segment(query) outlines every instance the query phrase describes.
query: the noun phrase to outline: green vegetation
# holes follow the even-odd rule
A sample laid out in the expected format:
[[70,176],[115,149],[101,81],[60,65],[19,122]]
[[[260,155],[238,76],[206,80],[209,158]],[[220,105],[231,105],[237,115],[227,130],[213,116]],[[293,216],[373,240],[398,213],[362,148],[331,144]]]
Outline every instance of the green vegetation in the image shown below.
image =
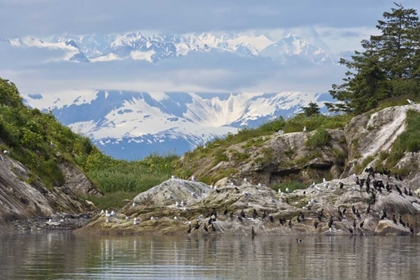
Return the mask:
[[178,159],[178,156],[172,155],[165,156],[151,155],[142,160],[130,162],[119,160],[121,161],[115,161],[113,165],[106,168],[96,169],[92,169],[87,173],[90,178],[92,178],[105,193],[124,192],[133,193],[131,192],[137,193],[145,191],[157,185],[170,178],[173,170],[171,163]]
[[[60,169],[58,164],[65,159],[72,161],[76,161],[76,157],[81,167],[85,165],[90,155],[93,155],[100,152],[91,143],[89,139],[73,133],[70,129],[62,125],[56,120],[52,114],[45,114],[36,109],[30,109],[23,105],[22,100],[15,85],[7,80],[0,79],[0,148],[3,150],[9,150],[12,157],[28,166],[32,172],[43,180],[47,187],[59,186],[64,183],[64,176]],[[32,178],[27,181],[33,181]]]
[[301,107],[304,112],[303,113],[306,117],[310,117],[316,115],[320,115],[320,109],[317,103],[313,102],[311,102],[307,105],[309,106],[303,106]]
[[339,63],[345,66],[350,70],[345,74],[344,82],[340,85],[333,84],[330,93],[340,103],[325,103],[331,111],[353,112],[359,114],[381,106],[394,105],[397,104],[385,101],[388,99],[393,100],[406,101],[407,96],[412,96],[414,100],[418,97],[420,85],[420,54],[419,50],[420,40],[420,24],[416,10],[404,8],[401,4],[395,3],[396,7],[387,12],[383,13],[383,20],[379,20],[376,27],[380,33],[379,35],[372,35],[369,40],[362,40],[361,45],[365,51],[357,52],[348,60],[342,58]]
[[398,161],[398,160],[402,158],[406,152],[420,152],[420,129],[419,131],[420,123],[420,113],[412,110],[408,110],[407,113],[406,124],[406,128],[404,132],[400,134],[394,143],[386,163],[387,167],[393,167]]
[[363,159],[362,163],[356,166],[355,169],[355,173],[357,174],[361,174],[365,168],[366,168],[368,164],[372,162],[374,160],[374,156],[369,156],[364,159]]
[[328,131],[323,128],[320,128],[316,130],[316,131],[313,135],[308,138],[305,144],[309,147],[312,148],[320,148],[324,147],[328,145],[330,140],[331,140],[331,136],[328,132]]
[[25,181],[32,184],[38,176],[47,187],[61,186],[64,182],[64,175],[60,168],[60,163],[67,161],[74,163],[87,174],[90,179],[106,194],[105,198],[88,198],[103,205],[114,205],[121,204],[122,199],[131,199],[134,195],[146,190],[162,182],[171,176],[173,169],[173,163],[180,158],[174,155],[161,156],[157,155],[152,155],[140,161],[129,162],[115,159],[105,155],[91,143],[90,139],[72,132],[69,128],[60,124],[51,113],[43,113],[36,109],[31,109],[23,105],[22,99],[15,85],[9,81],[0,78],[0,150],[10,150],[10,156],[26,165],[31,171]]
[[291,181],[289,182],[285,182],[277,184],[275,187],[272,188],[276,191],[280,190],[279,189],[283,192],[286,192],[286,188],[288,188],[290,192],[291,192],[297,189],[304,189],[308,188],[308,185],[301,183],[303,182],[297,181]]

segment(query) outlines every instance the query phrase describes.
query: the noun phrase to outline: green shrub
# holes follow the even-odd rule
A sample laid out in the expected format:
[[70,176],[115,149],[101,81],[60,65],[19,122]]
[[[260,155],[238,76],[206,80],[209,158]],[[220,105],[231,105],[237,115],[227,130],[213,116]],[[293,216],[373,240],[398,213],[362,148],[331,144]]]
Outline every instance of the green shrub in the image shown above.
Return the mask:
[[311,148],[320,148],[324,147],[328,145],[330,140],[331,140],[331,135],[323,128],[318,128],[314,134],[308,138],[306,142],[305,141],[305,145]]

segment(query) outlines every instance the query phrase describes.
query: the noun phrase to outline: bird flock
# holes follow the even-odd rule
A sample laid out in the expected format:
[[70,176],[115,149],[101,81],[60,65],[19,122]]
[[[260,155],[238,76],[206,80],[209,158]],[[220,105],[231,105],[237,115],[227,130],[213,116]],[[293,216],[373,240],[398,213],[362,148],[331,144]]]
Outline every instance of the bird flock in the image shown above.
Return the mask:
[[[254,185],[245,177],[239,186],[229,182],[223,187],[209,186],[209,196],[204,200],[208,203],[216,199],[220,202],[209,209],[204,203],[199,207],[193,204],[186,212],[187,205],[186,201],[175,201],[172,209],[168,213],[174,213],[171,217],[156,213],[150,217],[151,222],[168,218],[174,222],[186,227],[186,234],[208,234],[229,232],[232,228],[241,228],[246,235],[246,228],[250,229],[249,233],[252,237],[279,229],[284,233],[309,233],[314,232],[328,234],[375,235],[375,228],[378,223],[385,222],[403,232],[414,235],[417,231],[415,221],[415,213],[400,213],[390,205],[379,203],[380,199],[392,195],[394,200],[396,195],[411,202],[420,202],[418,196],[408,187],[404,184],[401,175],[391,175],[390,171],[385,169],[376,170],[369,166],[358,176],[354,174],[345,180],[339,180],[327,181],[324,177],[321,183],[316,184],[315,181],[305,190],[292,191],[287,187],[283,193],[280,189],[277,194],[261,183]],[[348,196],[350,200],[340,204],[328,203],[332,193],[339,198]],[[106,217],[105,223],[109,223],[117,214],[106,210],[100,213]],[[235,205],[223,203],[223,200],[235,195],[235,201],[241,201]],[[139,216],[133,219],[133,225],[141,225]],[[305,201],[304,205],[294,206],[293,201]],[[199,198],[196,192],[190,192],[190,197]],[[174,195],[166,195],[167,199],[175,200]],[[193,176],[189,180],[197,183],[197,179]],[[354,204],[350,202],[353,198]]]

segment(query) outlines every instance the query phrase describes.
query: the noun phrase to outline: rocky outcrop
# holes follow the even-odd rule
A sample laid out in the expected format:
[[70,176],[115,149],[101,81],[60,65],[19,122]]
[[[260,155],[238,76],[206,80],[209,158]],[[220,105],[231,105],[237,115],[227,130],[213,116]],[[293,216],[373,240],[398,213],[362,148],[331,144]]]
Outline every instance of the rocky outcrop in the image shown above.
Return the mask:
[[197,178],[220,178],[220,174],[225,174],[230,180],[239,182],[244,178],[248,178],[250,182],[263,183],[270,186],[274,186],[285,181],[310,181],[312,177],[325,178],[336,178],[340,176],[344,169],[348,151],[343,130],[335,129],[329,129],[330,140],[326,145],[314,148],[306,145],[307,140],[314,135],[317,131],[305,132],[298,132],[259,137],[256,139],[251,139],[244,142],[230,146],[224,153],[226,154],[226,160],[220,161],[217,165],[213,166],[213,160],[209,158],[202,158],[193,164],[195,171],[193,175]]
[[[80,232],[95,232],[103,234],[139,234],[224,235],[252,235],[252,227],[257,235],[299,234],[352,235],[408,235],[418,233],[419,227],[420,198],[415,194],[399,194],[397,187],[403,190],[408,188],[404,183],[392,177],[376,174],[374,178],[370,177],[371,183],[368,191],[365,183],[361,188],[355,181],[368,179],[368,172],[356,176],[313,184],[306,188],[287,193],[279,193],[262,184],[254,185],[246,181],[236,184],[226,181],[218,187],[209,186],[199,182],[176,179],[171,179],[139,195],[119,212],[114,214],[108,213],[97,214]],[[373,188],[373,181],[385,183],[383,188]],[[384,186],[390,185],[389,192]],[[395,214],[396,222],[392,221]]]
[[103,194],[86,176],[81,170],[69,162],[64,161],[59,164],[59,166],[65,177],[65,186],[69,188],[71,191],[79,196],[85,197],[92,196],[103,196]]
[[[397,137],[405,130],[406,124],[407,111],[410,110],[420,112],[420,104],[410,104],[410,105],[390,107],[373,113],[367,113],[356,117],[351,120],[344,130],[348,145],[349,155],[345,170],[341,176],[344,177],[356,172],[358,167],[368,165],[372,166],[376,165],[380,166],[384,165],[384,161],[381,157],[381,153],[389,153]],[[406,153],[404,157],[397,162],[394,168],[399,169],[406,169],[410,171],[404,179],[409,186],[415,189],[419,186],[420,178],[420,174],[415,167],[420,163],[420,153]]]
[[67,163],[63,169],[66,176],[66,183],[62,186],[49,189],[44,186],[41,180],[37,179],[33,182],[33,176],[27,168],[22,164],[14,160],[7,155],[1,155],[0,160],[0,233],[14,230],[13,222],[25,220],[29,218],[50,216],[58,212],[71,214],[84,213],[93,210],[94,206],[86,200],[80,198],[75,194],[91,193],[89,194],[100,193],[97,191],[92,191],[93,185],[77,168]]
[[[255,138],[230,146],[224,151],[225,159],[214,165],[215,159],[201,156],[195,162],[185,162],[185,168],[194,170],[193,175],[197,178],[203,178],[209,183],[208,177],[220,179],[220,174],[235,182],[239,182],[245,177],[255,183],[261,182],[273,188],[284,182],[297,181],[308,183],[314,181],[318,182],[323,178],[346,178],[352,174],[359,173],[366,167],[373,166],[381,169],[387,165],[386,161],[396,139],[405,129],[406,125],[407,111],[411,110],[420,112],[420,104],[410,104],[410,105],[390,107],[377,111],[369,112],[355,117],[342,129],[327,129],[331,137],[327,145],[315,147],[309,147],[306,141],[317,132],[311,131],[277,134]],[[406,184],[416,191],[420,183],[420,173],[417,168],[420,164],[420,152],[408,152],[392,166],[387,166],[388,169],[400,170],[403,174]]]
[[[195,178],[217,178],[219,173],[225,175],[211,186],[195,181],[171,179],[138,196],[118,213],[97,215],[80,231],[93,231],[101,233],[144,234],[198,234],[243,234],[250,235],[253,226],[255,234],[317,234],[340,235],[404,235],[415,234],[419,231],[420,191],[420,173],[417,168],[420,164],[420,153],[407,153],[392,167],[396,170],[409,170],[404,178],[379,172],[369,173],[364,171],[366,166],[386,166],[381,152],[389,153],[394,142],[405,129],[406,114],[408,110],[420,111],[420,104],[393,107],[355,117],[342,129],[327,130],[331,139],[323,146],[309,147],[306,141],[317,132],[298,132],[260,137],[230,146],[215,166],[212,158],[203,157],[187,166],[196,170],[193,174]],[[275,193],[272,188],[287,180],[307,182],[308,187],[288,193]],[[361,179],[365,180],[370,179],[369,189],[365,182],[360,186]]]

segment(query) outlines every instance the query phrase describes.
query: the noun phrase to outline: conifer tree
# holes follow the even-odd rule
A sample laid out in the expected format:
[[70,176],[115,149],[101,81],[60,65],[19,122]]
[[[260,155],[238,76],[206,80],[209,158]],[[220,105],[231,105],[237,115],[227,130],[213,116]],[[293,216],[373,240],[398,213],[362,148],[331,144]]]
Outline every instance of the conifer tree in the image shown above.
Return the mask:
[[303,114],[307,116],[308,117],[310,117],[314,115],[319,115],[320,113],[320,109],[317,103],[313,102],[311,102],[307,105],[309,106],[302,106]]
[[389,12],[383,12],[383,20],[379,20],[376,28],[380,31],[380,35],[372,35],[369,40],[364,40],[360,43],[364,51],[356,51],[349,60],[341,59],[339,63],[350,69],[345,74],[344,82],[340,85],[333,84],[330,93],[339,103],[325,103],[331,111],[353,112],[357,114],[376,107],[380,100],[397,96],[413,94],[419,94],[420,78],[420,26],[416,11],[412,9],[405,9],[401,4],[393,3],[397,6]]

